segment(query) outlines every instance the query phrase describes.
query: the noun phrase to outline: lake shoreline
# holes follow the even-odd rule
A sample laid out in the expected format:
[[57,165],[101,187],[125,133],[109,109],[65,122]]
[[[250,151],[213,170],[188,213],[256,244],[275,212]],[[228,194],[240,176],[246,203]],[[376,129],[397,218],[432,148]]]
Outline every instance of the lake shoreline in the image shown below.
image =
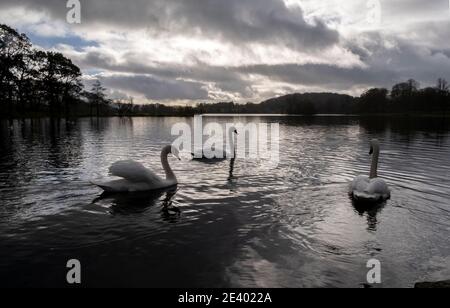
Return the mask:
[[86,115],[63,117],[65,116],[57,117],[53,117],[49,115],[28,115],[21,117],[15,117],[9,118],[0,116],[0,120],[8,121],[13,120],[45,119],[61,120],[66,119],[84,119],[89,118],[93,119],[110,118],[161,118],[165,117],[174,118],[190,118],[199,115],[207,115],[211,117],[231,117],[235,116],[244,117],[249,116],[272,117],[296,117],[309,118],[332,117],[338,117],[369,118],[427,118],[446,119],[450,119],[450,114],[401,114],[397,113],[383,114],[317,114],[313,115],[297,114],[266,114],[244,113],[238,113],[234,114],[226,113],[221,114],[216,112],[215,114],[171,115],[160,115],[138,114],[125,116],[113,115],[102,115],[98,117]]

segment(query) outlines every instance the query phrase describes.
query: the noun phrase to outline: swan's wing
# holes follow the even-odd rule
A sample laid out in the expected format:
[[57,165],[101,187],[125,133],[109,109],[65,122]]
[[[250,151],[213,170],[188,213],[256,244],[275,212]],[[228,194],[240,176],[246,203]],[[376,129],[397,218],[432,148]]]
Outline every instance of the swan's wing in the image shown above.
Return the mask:
[[150,170],[146,168],[140,163],[133,161],[127,160],[129,161],[120,161],[115,163],[110,167],[109,171],[111,175],[123,178],[131,182],[136,183],[143,182],[151,184],[152,183],[159,183],[163,180],[160,177]]
[[109,182],[92,181],[91,183],[99,187],[108,193],[118,193],[129,192],[129,185],[134,184],[127,181],[128,180],[120,179],[122,180],[107,181]]
[[353,190],[353,196],[358,200],[377,201],[389,199],[391,195],[391,193],[385,181],[381,179],[376,178],[371,180],[367,179],[367,182],[363,182],[362,177],[357,184],[356,182],[356,189]]
[[387,198],[390,196],[390,191],[388,186],[386,182],[383,180],[379,178],[374,178],[376,179],[371,180],[369,185],[367,188],[367,192],[374,195],[379,195],[380,197]]
[[109,193],[120,193],[135,192],[139,192],[148,191],[152,189],[151,184],[144,182],[132,182],[125,179],[121,179],[117,180],[110,181],[104,182],[94,181],[90,182],[104,190],[104,192]]
[[365,176],[359,176],[355,178],[351,186],[351,191],[352,193],[359,192],[364,192],[369,184],[369,178]]

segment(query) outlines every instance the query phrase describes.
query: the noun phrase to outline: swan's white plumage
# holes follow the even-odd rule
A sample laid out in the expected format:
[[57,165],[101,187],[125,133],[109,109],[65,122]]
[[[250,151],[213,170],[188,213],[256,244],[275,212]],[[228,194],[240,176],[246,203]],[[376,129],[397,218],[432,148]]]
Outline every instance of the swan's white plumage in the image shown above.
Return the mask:
[[365,200],[376,201],[389,199],[391,193],[385,181],[379,178],[370,179],[369,177],[362,176],[358,176],[353,182],[351,187],[351,191],[355,199],[360,200]]
[[135,183],[143,182],[150,183],[157,183],[162,181],[161,177],[160,177],[150,170],[144,167],[141,163],[130,160],[120,161],[115,163],[110,167],[109,171],[111,175],[125,179],[130,182]]
[[168,154],[171,153],[178,157],[178,151],[170,146],[166,146],[162,151],[161,156],[161,162],[166,173],[166,179],[161,178],[152,171],[143,166],[141,163],[130,160],[116,162],[109,169],[110,175],[121,178],[104,182],[93,182],[91,183],[110,193],[141,192],[163,189],[177,185],[178,182],[168,163],[167,158]]
[[123,179],[114,180],[105,182],[97,182],[93,181],[92,183],[97,186],[104,190],[105,192],[110,193],[121,193],[138,192],[142,192],[154,190],[158,189],[158,188],[147,183],[143,182],[131,182],[127,180]]
[[355,200],[366,201],[383,201],[389,199],[391,195],[389,188],[386,182],[377,176],[378,162],[379,157],[380,153],[380,146],[378,140],[372,140],[371,145],[371,152],[373,155],[370,177],[362,176],[357,176],[351,185],[350,190],[351,194]]

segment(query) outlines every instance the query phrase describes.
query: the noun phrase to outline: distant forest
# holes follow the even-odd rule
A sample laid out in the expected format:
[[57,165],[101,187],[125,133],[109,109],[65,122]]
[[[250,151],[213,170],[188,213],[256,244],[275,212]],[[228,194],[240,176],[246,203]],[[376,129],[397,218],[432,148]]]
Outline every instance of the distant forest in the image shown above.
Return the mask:
[[328,114],[370,114],[450,115],[450,92],[448,82],[442,78],[438,79],[435,87],[420,88],[420,84],[412,79],[396,85],[390,90],[382,88],[369,89],[359,97],[330,93],[315,93],[293,94],[271,99],[261,103],[236,104],[232,102],[210,104],[204,103],[193,106],[173,106],[158,104],[135,105],[132,98],[125,100],[111,100],[107,98],[106,91],[100,81],[96,81],[91,89],[85,89],[81,81],[82,74],[80,69],[61,53],[38,50],[33,47],[28,37],[5,25],[0,24],[0,117],[6,118],[47,116],[54,117],[71,117],[88,116],[92,117],[109,116],[188,116],[205,113],[267,113],[301,115]]

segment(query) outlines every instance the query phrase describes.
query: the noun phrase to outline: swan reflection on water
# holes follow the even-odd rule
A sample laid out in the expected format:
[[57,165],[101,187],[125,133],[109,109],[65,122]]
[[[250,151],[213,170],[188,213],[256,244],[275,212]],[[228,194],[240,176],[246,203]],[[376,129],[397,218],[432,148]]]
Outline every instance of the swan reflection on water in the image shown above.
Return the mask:
[[237,178],[234,176],[234,172],[235,162],[236,158],[234,156],[230,161],[229,171],[229,175],[228,180],[231,184],[232,181]]
[[177,186],[170,188],[161,190],[145,192],[127,193],[109,193],[105,192],[93,201],[92,204],[105,203],[108,205],[111,214],[116,215],[114,214],[128,215],[144,213],[152,207],[160,205],[161,209],[161,213],[163,214],[163,218],[167,219],[181,214],[181,210],[177,207],[173,205],[173,201],[178,191]]
[[366,229],[369,231],[377,231],[378,221],[378,216],[383,210],[387,203],[386,201],[381,202],[377,202],[363,201],[359,200],[351,199],[353,206],[355,210],[361,217],[366,215],[367,219],[368,228]]

